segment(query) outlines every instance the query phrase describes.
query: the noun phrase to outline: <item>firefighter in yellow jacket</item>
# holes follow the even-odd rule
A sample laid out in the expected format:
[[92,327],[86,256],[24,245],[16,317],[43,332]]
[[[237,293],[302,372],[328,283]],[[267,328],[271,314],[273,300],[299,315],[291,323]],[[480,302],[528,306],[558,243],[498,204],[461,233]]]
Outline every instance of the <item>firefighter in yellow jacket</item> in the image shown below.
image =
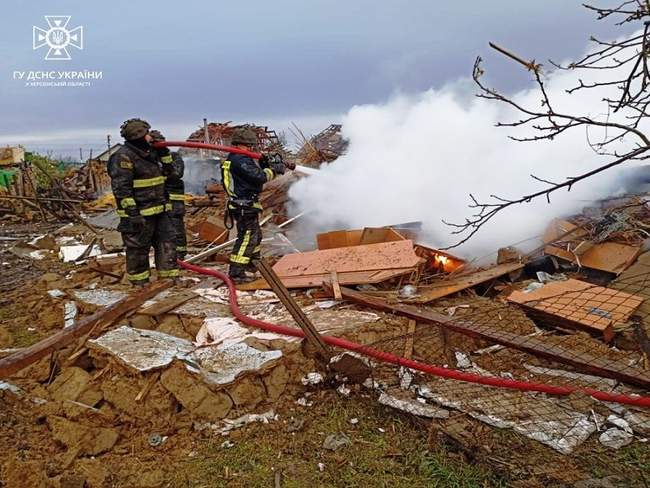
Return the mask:
[[176,263],[175,232],[168,212],[171,208],[166,196],[165,186],[164,165],[171,165],[173,160],[169,150],[165,148],[154,151],[151,145],[150,125],[146,121],[139,119],[129,119],[122,124],[120,133],[126,143],[109,158],[108,171],[120,218],[120,222],[117,230],[121,233],[126,252],[126,265],[128,280],[135,285],[145,285],[150,279],[149,253],[152,246],[154,248],[156,268],[159,278],[175,278],[180,274]]

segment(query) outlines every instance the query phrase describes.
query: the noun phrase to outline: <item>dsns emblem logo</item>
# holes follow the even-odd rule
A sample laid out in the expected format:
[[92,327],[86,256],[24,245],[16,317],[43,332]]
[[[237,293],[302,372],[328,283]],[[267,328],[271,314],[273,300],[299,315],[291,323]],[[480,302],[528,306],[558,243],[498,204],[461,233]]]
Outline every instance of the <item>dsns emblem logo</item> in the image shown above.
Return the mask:
[[49,47],[44,60],[70,60],[71,58],[68,49],[71,46],[81,50],[83,49],[83,25],[68,31],[67,26],[70,20],[71,16],[45,16],[49,28],[46,30],[33,26],[33,49],[36,50],[45,46]]

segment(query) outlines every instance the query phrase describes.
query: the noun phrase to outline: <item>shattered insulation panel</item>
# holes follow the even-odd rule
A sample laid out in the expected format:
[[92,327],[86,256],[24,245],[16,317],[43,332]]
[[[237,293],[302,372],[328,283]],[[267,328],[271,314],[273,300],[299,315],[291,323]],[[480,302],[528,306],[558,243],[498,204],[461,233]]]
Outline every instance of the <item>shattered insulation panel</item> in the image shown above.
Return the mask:
[[496,395],[494,388],[471,384],[463,384],[462,388],[458,388],[458,382],[438,380],[418,389],[420,395],[445,407],[459,410],[478,420],[498,428],[509,428],[529,438],[547,445],[563,454],[570,454],[573,450],[584,442],[598,429],[590,413],[581,413],[570,408],[559,400],[537,396],[519,391],[500,389]]
[[97,339],[88,341],[88,343],[114,356],[123,364],[140,372],[149,371],[166,367],[178,356],[190,353],[194,348],[191,342],[161,332],[136,329],[126,326],[112,330]]
[[194,372],[201,373],[208,382],[214,385],[225,385],[233,382],[238,377],[247,372],[259,372],[271,366],[277,360],[282,357],[282,352],[278,350],[266,351],[261,351],[242,343],[235,343],[213,347],[209,346],[197,349],[183,359],[189,370]]

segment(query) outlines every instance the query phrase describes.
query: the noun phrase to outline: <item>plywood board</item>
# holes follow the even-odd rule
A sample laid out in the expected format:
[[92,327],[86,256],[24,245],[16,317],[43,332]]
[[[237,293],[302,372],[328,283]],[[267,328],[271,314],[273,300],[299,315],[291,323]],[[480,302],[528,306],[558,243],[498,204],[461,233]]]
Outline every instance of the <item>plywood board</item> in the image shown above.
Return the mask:
[[374,244],[384,242],[390,242],[403,240],[407,239],[392,228],[375,228],[367,227],[363,229],[360,241],[360,244]]
[[316,235],[318,250],[332,249],[342,247],[354,246],[396,241],[410,239],[412,240],[412,235],[406,236],[392,228],[388,227],[367,227],[363,229],[333,231]]
[[361,230],[340,230],[317,234],[317,246],[319,250],[332,249],[342,247],[354,246],[358,245],[363,231]]
[[326,274],[328,276],[331,271],[336,271],[340,274],[346,272],[386,270],[402,268],[413,268],[423,261],[415,254],[411,240],[400,241],[367,245],[363,245],[285,255],[274,265],[273,269],[284,281],[285,277]]
[[543,236],[544,242],[552,242],[565,233],[573,229],[578,230],[566,237],[566,241],[570,241],[570,244],[562,246],[561,244],[549,245],[544,248],[545,253],[573,262],[581,266],[619,274],[629,267],[636,259],[641,251],[642,245],[630,245],[613,242],[593,243],[586,240],[580,240],[586,238],[586,232],[569,222],[556,219],[549,226]]
[[426,303],[483,283],[521,269],[525,266],[520,263],[505,263],[491,268],[455,278],[444,280],[429,286],[419,288],[418,292],[419,296],[407,301],[417,303]]
[[571,327],[583,329],[593,333],[602,334],[607,342],[613,337],[613,325],[617,323],[626,322],[630,316],[643,302],[644,298],[617,290],[598,286],[578,280],[570,279],[569,280],[549,283],[540,288],[527,293],[516,291],[508,296],[507,300],[556,318],[552,323],[561,326],[565,325]]

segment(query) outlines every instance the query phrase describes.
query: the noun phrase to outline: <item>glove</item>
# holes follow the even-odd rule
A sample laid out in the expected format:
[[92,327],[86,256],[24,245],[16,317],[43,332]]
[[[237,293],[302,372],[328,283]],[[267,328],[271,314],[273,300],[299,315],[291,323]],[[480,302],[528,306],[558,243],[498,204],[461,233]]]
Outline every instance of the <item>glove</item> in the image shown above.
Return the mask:
[[274,173],[280,175],[284,174],[285,170],[285,165],[282,163],[271,163],[270,166]]
[[[166,140],[164,136],[160,131],[156,130],[149,131],[149,133],[152,138],[152,144],[155,144],[157,142],[163,142]],[[170,156],[171,153],[169,147],[156,147],[155,150],[159,158]]]
[[265,154],[263,154],[259,160],[259,164],[262,169],[268,168],[270,167],[270,163],[269,156],[268,156]]
[[295,163],[293,162],[288,161],[284,161],[282,155],[278,153],[276,153],[271,156],[270,161],[271,164],[275,163],[277,164],[281,164],[285,167],[284,168],[281,174],[283,174],[286,169],[290,169],[291,170],[295,169]]
[[145,221],[145,217],[140,214],[136,208],[129,208],[127,211],[127,219],[131,232],[140,232],[144,227]]

